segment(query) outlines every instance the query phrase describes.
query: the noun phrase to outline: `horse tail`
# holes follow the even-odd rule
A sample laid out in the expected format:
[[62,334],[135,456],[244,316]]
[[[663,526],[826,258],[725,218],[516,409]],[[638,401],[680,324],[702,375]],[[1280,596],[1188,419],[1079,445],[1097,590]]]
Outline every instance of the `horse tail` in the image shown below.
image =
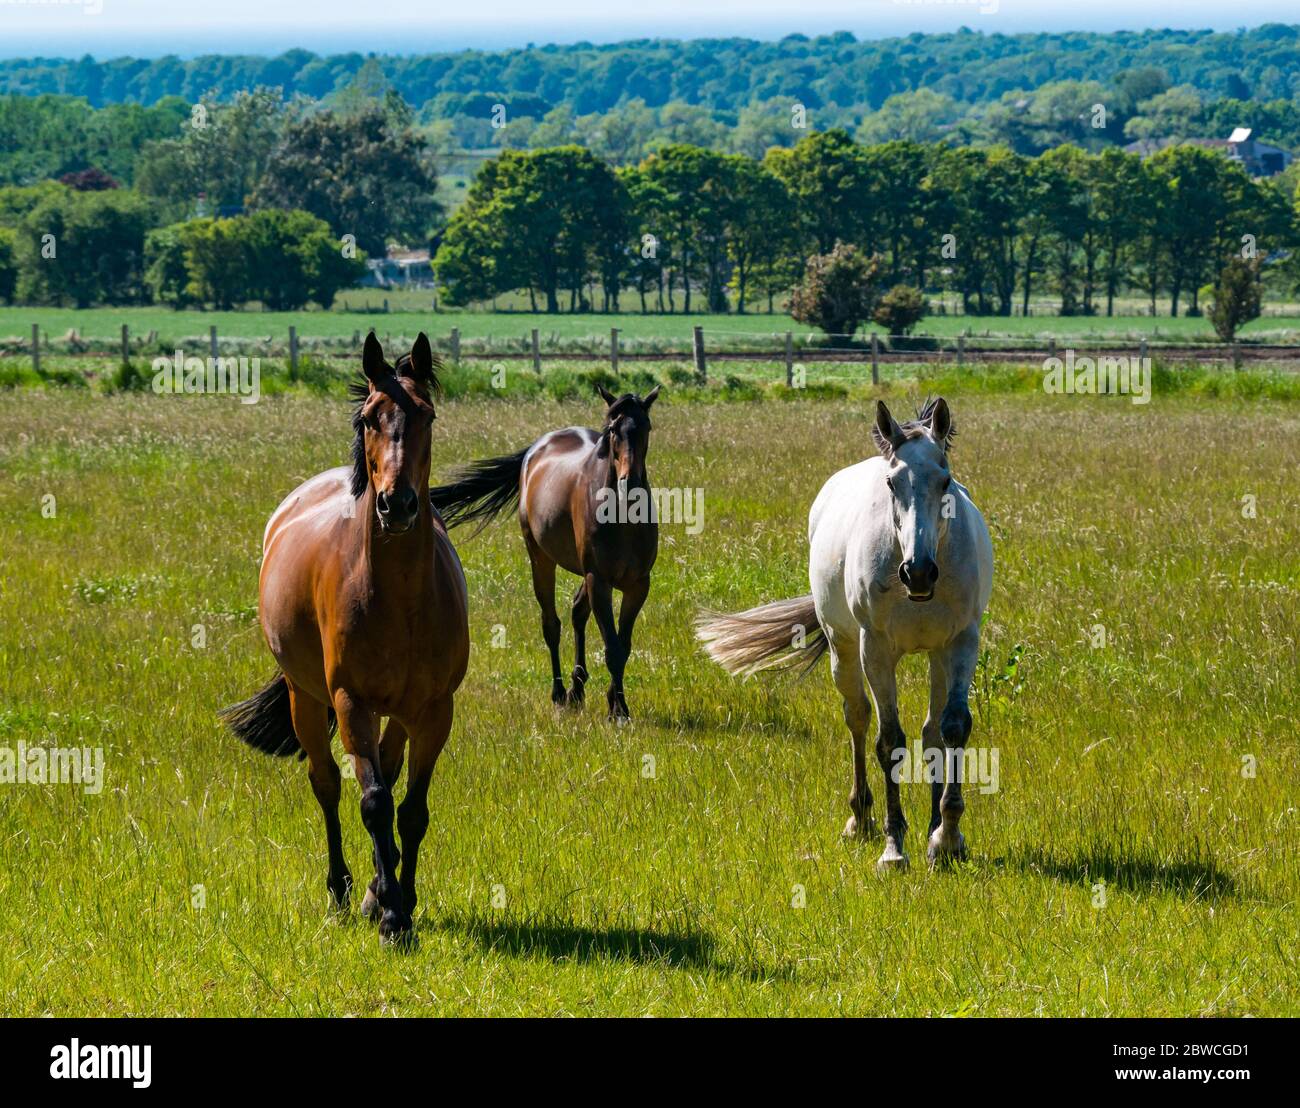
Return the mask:
[[830,646],[818,621],[812,596],[808,595],[779,601],[733,614],[701,612],[696,621],[696,635],[709,655],[730,673],[747,676],[765,669],[777,667],[788,668],[802,664],[802,672],[809,672]]
[[[264,687],[247,699],[219,711],[219,717],[242,742],[269,755],[284,757],[297,753],[300,759],[306,757],[293,727],[288,684],[284,675],[280,672]],[[331,735],[336,725],[335,712],[330,708],[328,712],[328,721]]]
[[475,461],[453,472],[449,483],[431,488],[430,495],[434,508],[438,510],[448,528],[470,521],[480,521],[480,529],[505,509],[517,503],[519,495],[522,463],[527,452],[526,448],[518,453]]

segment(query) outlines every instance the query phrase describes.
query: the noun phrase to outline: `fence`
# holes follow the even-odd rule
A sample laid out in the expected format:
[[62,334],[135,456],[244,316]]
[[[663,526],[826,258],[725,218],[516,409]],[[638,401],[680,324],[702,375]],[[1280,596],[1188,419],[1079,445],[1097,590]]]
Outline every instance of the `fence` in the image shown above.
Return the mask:
[[[1247,361],[1284,363],[1288,369],[1300,369],[1300,344],[1202,343],[1146,337],[1116,338],[1027,339],[967,334],[954,336],[865,334],[859,337],[805,333],[716,331],[707,338],[703,326],[692,326],[689,349],[663,348],[654,340],[632,348],[622,338],[620,328],[610,328],[607,348],[596,350],[589,339],[576,340],[579,349],[546,349],[545,357],[568,361],[606,361],[616,375],[624,361],[690,361],[700,383],[707,382],[710,362],[735,363],[756,362],[784,364],[787,385],[802,362],[870,364],[872,381],[878,383],[881,364],[941,362],[962,366],[993,362],[1035,364],[1066,353],[1102,356],[1109,354],[1242,364]],[[516,347],[508,342],[505,349],[482,348],[467,348],[455,326],[446,337],[434,344],[454,364],[475,360],[528,360],[535,372],[542,373],[545,356],[539,328],[533,328]],[[94,349],[72,331],[62,340],[77,357],[115,358],[128,363],[133,356],[165,355],[155,331],[133,342],[127,323],[121,325],[119,347]],[[313,340],[312,358],[355,359],[363,337],[358,329],[350,340]],[[240,338],[228,343],[227,356],[257,348],[256,352],[275,357],[275,339]],[[39,324],[32,324],[29,350],[34,371],[39,374],[42,351],[55,352],[48,335],[42,340]],[[290,326],[284,351],[291,373],[297,373],[304,350],[296,326]],[[223,355],[216,325],[212,325],[207,336],[208,354],[214,359]],[[9,355],[22,352],[11,338],[0,352]],[[322,341],[335,341],[342,349],[321,349]],[[754,349],[756,339],[768,342],[766,349]]]

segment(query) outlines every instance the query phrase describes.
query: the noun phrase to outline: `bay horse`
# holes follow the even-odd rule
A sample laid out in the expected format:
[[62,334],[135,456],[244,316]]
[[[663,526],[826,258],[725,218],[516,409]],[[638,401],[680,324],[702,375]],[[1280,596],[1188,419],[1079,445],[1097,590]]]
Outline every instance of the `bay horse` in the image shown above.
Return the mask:
[[711,656],[730,672],[748,674],[774,666],[805,663],[808,669],[827,651],[852,741],[853,773],[846,837],[872,834],[872,797],[866,778],[865,735],[872,713],[863,689],[864,674],[878,717],[876,752],[886,782],[885,848],[876,865],[880,871],[908,867],[897,765],[906,743],[898,712],[895,669],[903,654],[926,652],[930,663],[929,710],[922,732],[925,752],[942,754],[943,771],[931,778],[931,814],[927,855],[932,866],[967,856],[959,824],[964,808],[960,775],[953,772],[972,730],[968,693],[977,662],[981,620],[992,590],[993,554],[988,529],[968,490],[951,476],[948,453],[955,432],[948,405],[939,397],[900,427],[885,404],[878,401],[872,436],[880,454],[837,472],[824,484],[811,509],[808,528],[810,594],[729,615],[701,614],[696,631]]
[[[326,470],[297,487],[276,509],[265,528],[259,590],[259,624],[281,672],[257,694],[221,713],[239,739],[268,754],[306,757],[310,782],[324,814],[328,852],[327,888],[337,909],[347,908],[352,881],[343,853],[339,818],[340,772],[330,748],[335,725],[361,788],[360,815],[372,840],[375,874],[360,909],[386,940],[401,940],[411,933],[418,851],[428,825],[427,792],[434,766],[452,727],[454,695],[466,672],[469,649],[467,589],[459,558],[427,496],[437,368],[427,337],[421,332],[410,352],[390,367],[373,332],[365,341],[362,358],[363,381],[354,385],[352,465]],[[396,816],[402,848],[399,883],[393,795],[409,739],[408,789]]]
[[[585,633],[588,616],[594,614],[605,645],[605,660],[611,679],[606,700],[610,719],[630,719],[624,692],[624,670],[631,651],[633,626],[649,592],[651,571],[657,556],[658,525],[653,512],[627,511],[631,490],[639,490],[642,504],[653,504],[646,468],[651,409],[661,389],[657,385],[644,397],[629,393],[617,398],[597,383],[606,411],[602,430],[574,427],[550,432],[517,453],[476,461],[453,474],[449,483],[431,489],[431,500],[451,528],[468,521],[480,521],[480,527],[514,504],[531,564],[534,593],[542,614],[542,628],[552,667],[552,700],[556,705],[582,706],[586,680]],[[566,693],[559,654],[561,624],[553,600],[557,565],[582,578],[571,605],[576,654],[571,686]],[[613,589],[623,592],[617,624],[613,612]]]

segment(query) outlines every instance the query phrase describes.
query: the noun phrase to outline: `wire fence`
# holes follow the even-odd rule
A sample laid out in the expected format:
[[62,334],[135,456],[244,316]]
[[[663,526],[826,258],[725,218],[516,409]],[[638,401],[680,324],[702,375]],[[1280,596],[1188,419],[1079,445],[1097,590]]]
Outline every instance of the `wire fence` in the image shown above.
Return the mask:
[[[1300,369],[1300,343],[1255,342],[1209,343],[1156,335],[1034,336],[884,334],[874,331],[855,335],[814,332],[710,330],[694,325],[688,337],[624,336],[620,328],[610,328],[607,335],[566,336],[532,327],[526,335],[462,337],[459,327],[432,340],[437,351],[450,363],[524,361],[541,374],[547,362],[604,362],[616,375],[625,362],[677,362],[690,364],[701,381],[707,380],[710,364],[783,363],[788,383],[805,363],[869,363],[873,380],[879,380],[879,366],[892,363],[942,363],[964,367],[987,363],[1036,364],[1087,357],[1160,358],[1169,361],[1278,363],[1288,369]],[[128,324],[121,325],[118,342],[83,338],[73,329],[57,340],[33,323],[29,338],[22,336],[0,340],[0,357],[28,357],[39,374],[42,355],[114,360],[121,362],[182,355],[216,358],[251,356],[285,361],[293,374],[307,358],[328,362],[357,358],[364,337],[359,329],[349,336],[300,336],[294,325],[282,336],[221,336],[214,324],[207,334],[165,341],[154,331],[132,336]],[[414,335],[387,333],[384,342],[399,347],[414,340]]]

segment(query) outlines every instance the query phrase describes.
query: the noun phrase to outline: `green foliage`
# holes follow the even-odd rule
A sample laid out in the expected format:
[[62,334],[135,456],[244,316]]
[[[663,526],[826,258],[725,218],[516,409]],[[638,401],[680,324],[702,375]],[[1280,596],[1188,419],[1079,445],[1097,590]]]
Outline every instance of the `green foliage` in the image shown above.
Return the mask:
[[837,242],[829,254],[814,254],[808,258],[802,283],[793,292],[791,298],[791,315],[795,320],[820,328],[830,337],[851,339],[860,324],[871,316],[879,295],[877,284],[880,262],[878,257],[867,255],[853,245]]
[[13,300],[18,281],[18,237],[13,230],[0,225],[0,301],[9,302]]
[[886,292],[873,312],[872,319],[885,330],[888,336],[907,336],[918,322],[927,314],[928,306],[926,299],[920,290],[909,286],[898,285]]
[[424,243],[434,229],[440,213],[434,194],[438,183],[425,152],[425,141],[408,130],[399,130],[387,110],[376,106],[346,115],[324,110],[290,122],[273,150],[250,200],[255,208],[302,209],[320,218],[338,235],[351,235],[357,246],[371,255],[382,256],[390,238],[405,243]]
[[49,191],[22,218],[17,238],[17,255],[20,269],[17,294],[24,302],[40,304],[69,304],[84,309],[95,303],[134,303],[144,300],[144,240],[153,218],[147,202],[127,190],[79,192],[59,186],[57,190]]
[[1208,314],[1216,333],[1224,342],[1233,342],[1238,329],[1244,324],[1259,317],[1261,308],[1261,294],[1258,263],[1234,257],[1221,271],[1212,292],[1212,300]]

